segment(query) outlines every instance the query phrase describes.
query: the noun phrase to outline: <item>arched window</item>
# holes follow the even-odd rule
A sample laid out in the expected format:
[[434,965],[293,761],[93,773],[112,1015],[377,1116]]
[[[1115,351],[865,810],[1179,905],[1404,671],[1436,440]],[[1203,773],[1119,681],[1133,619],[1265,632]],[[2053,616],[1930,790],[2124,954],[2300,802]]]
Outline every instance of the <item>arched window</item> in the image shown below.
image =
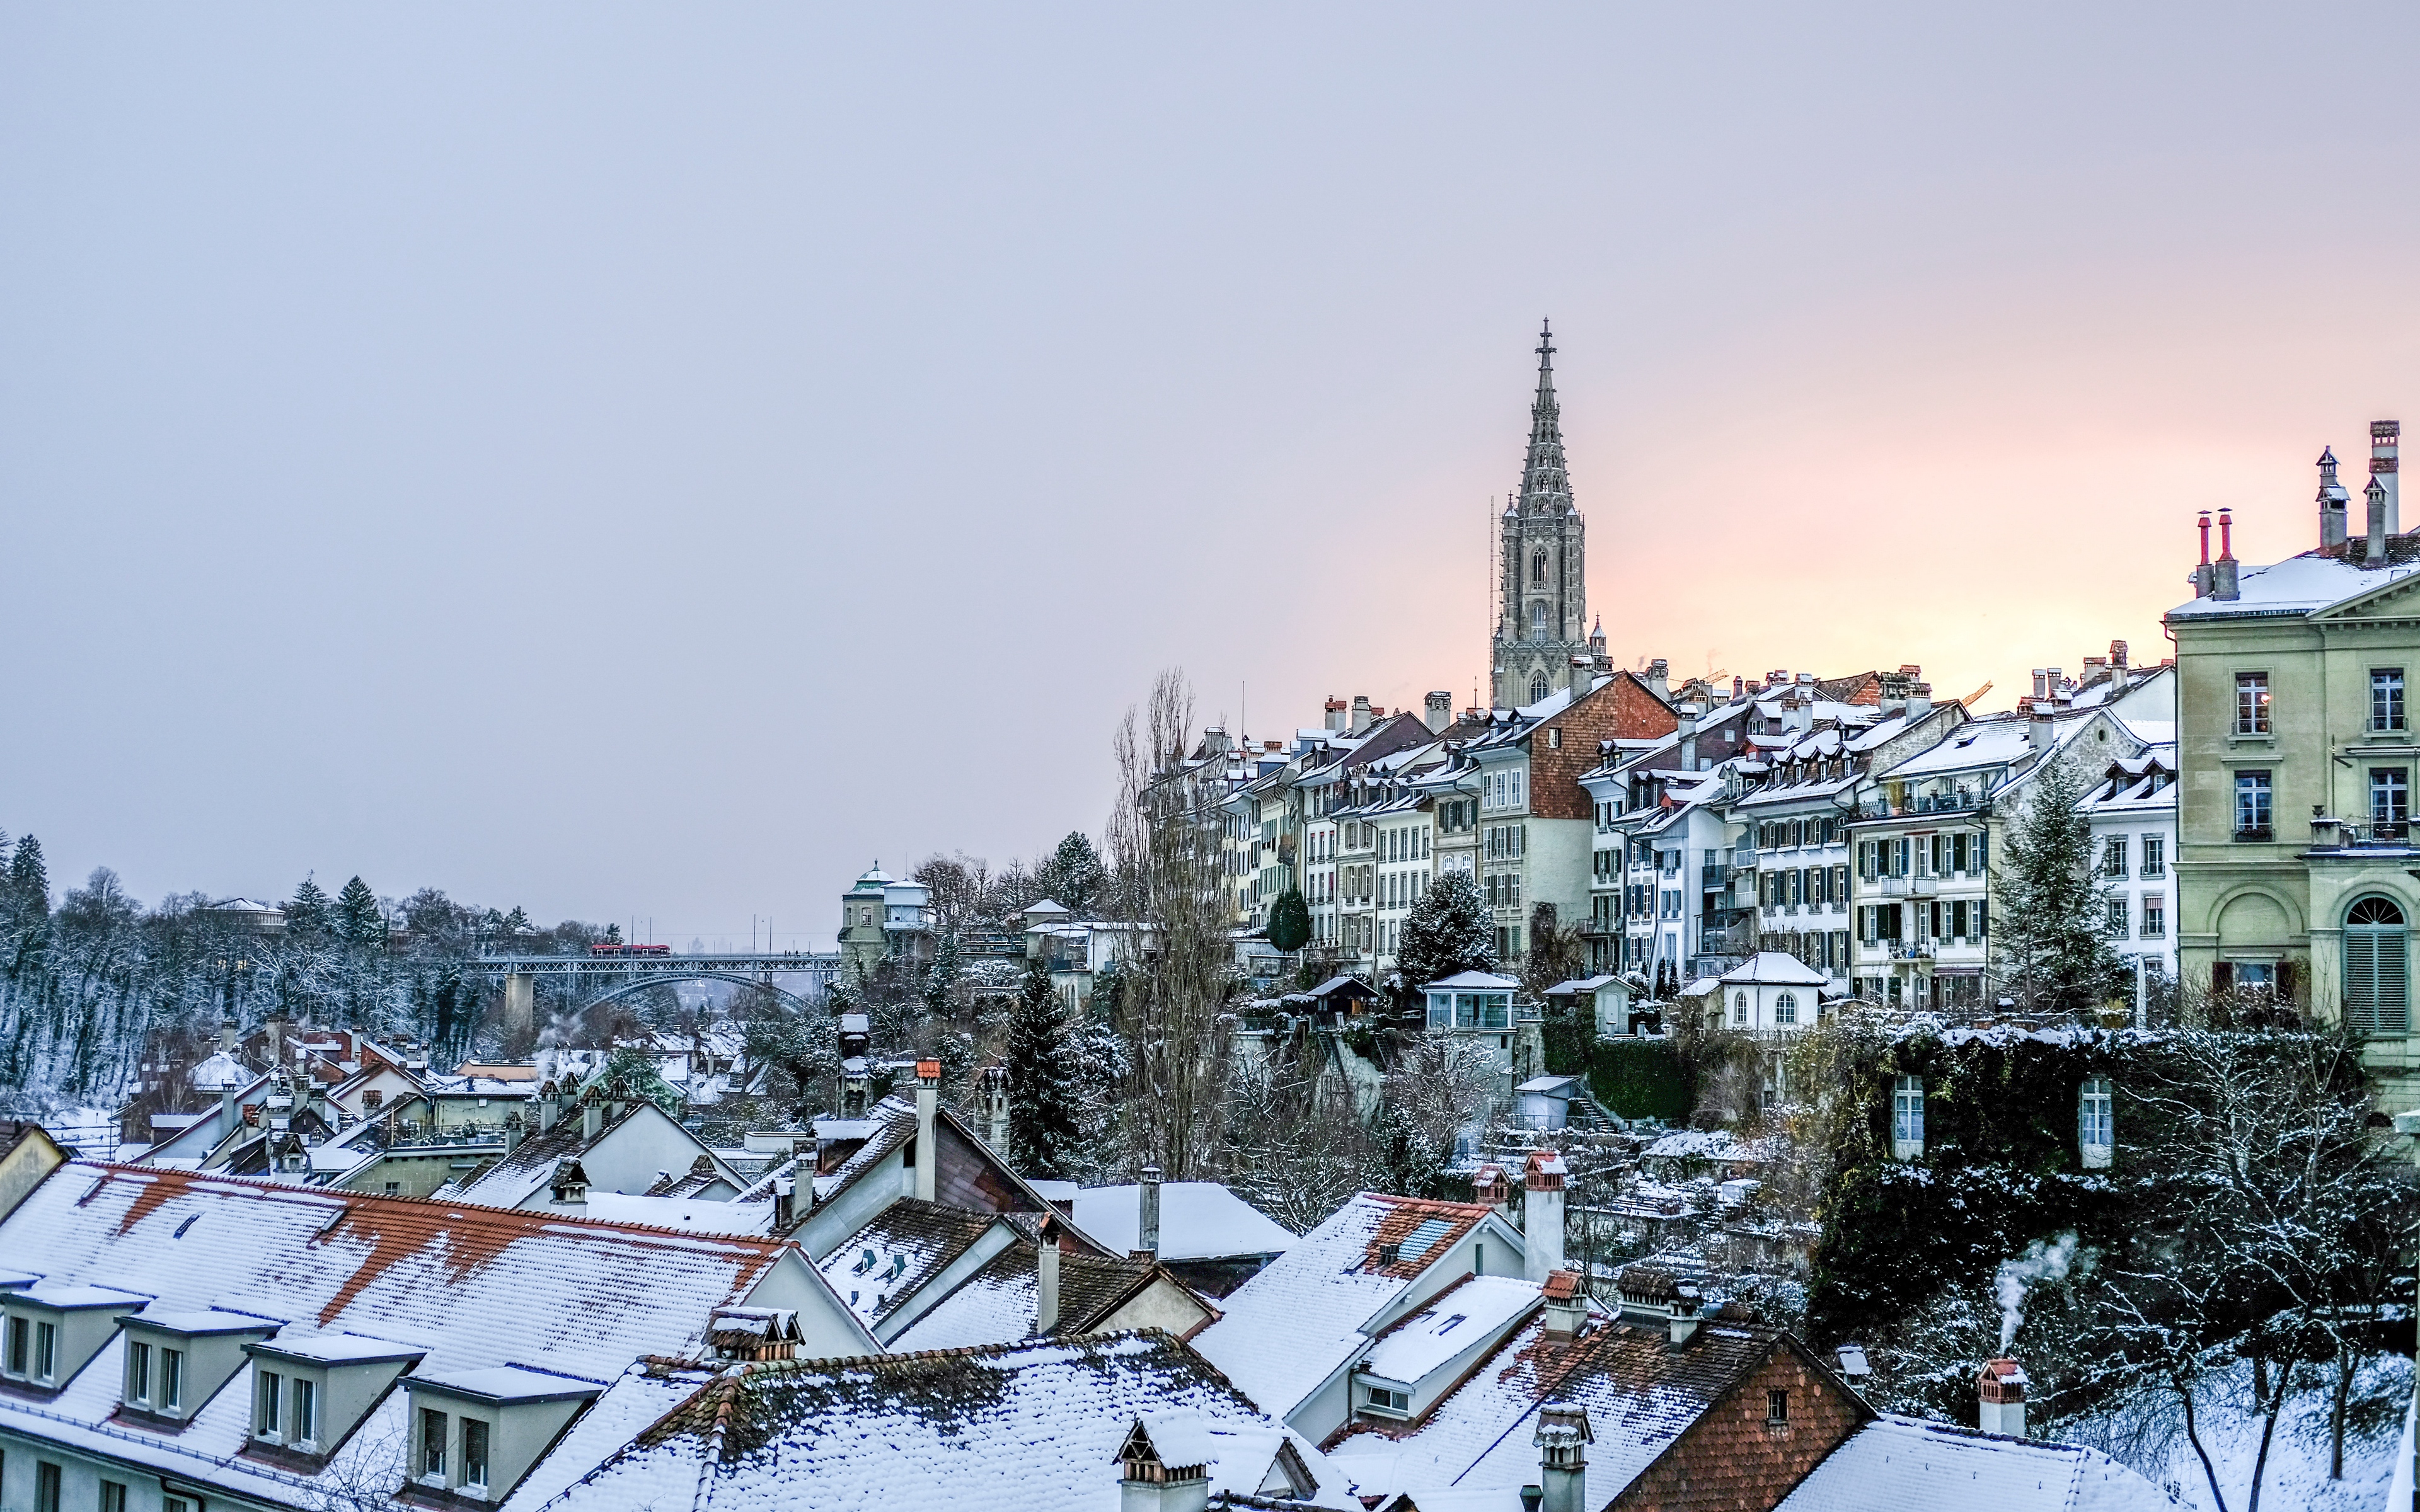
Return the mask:
[[1775,1024],[1782,1026],[1795,1025],[1796,1020],[1796,1002],[1793,993],[1784,992],[1777,995],[1775,1005]]
[[2344,940],[2345,962],[2344,1013],[2349,1027],[2375,1032],[2404,1033],[2409,1022],[2408,933],[2404,914],[2397,904],[2383,897],[2368,896],[2356,901],[2347,914]]
[[1896,1078],[1894,1085],[1892,1113],[1892,1151],[1895,1159],[1919,1159],[1924,1151],[1924,1088],[1920,1077],[1909,1075]]
[[1533,585],[1543,586],[1546,579],[1548,555],[1542,548],[1532,552],[1531,561],[1530,579]]
[[2081,1088],[2079,1102],[2078,1142],[2083,1165],[2087,1168],[2102,1168],[2110,1165],[2114,1144],[2114,1101],[2112,1084],[2107,1077],[2086,1077]]
[[1743,992],[1735,995],[1734,1007],[1734,1023],[1745,1026],[1748,1022],[1749,1011],[1749,1002],[1747,995]]
[[1534,703],[1544,700],[1549,695],[1550,687],[1544,673],[1541,672],[1534,676],[1530,687],[1530,702]]
[[1547,606],[1543,600],[1531,604],[1530,621],[1531,640],[1542,640],[1547,638]]

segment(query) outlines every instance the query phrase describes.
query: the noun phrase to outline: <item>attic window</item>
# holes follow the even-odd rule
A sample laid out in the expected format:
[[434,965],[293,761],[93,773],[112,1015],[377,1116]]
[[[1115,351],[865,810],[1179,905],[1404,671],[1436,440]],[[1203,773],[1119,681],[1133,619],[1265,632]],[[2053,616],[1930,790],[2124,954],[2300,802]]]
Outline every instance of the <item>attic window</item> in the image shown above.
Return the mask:
[[1398,1246],[1400,1259],[1404,1261],[1417,1260],[1429,1252],[1452,1230],[1453,1225],[1448,1220],[1434,1217],[1422,1220]]

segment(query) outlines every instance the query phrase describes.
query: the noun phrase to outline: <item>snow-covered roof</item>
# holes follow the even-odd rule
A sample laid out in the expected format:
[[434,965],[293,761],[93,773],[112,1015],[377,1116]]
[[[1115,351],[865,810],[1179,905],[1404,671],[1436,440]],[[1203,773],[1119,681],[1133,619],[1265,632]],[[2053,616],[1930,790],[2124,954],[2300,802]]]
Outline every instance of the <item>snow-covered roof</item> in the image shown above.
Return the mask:
[[[1312,1485],[1294,1489],[1318,1505],[1358,1511],[1346,1478],[1305,1440],[1269,1420],[1171,1336],[1152,1332],[834,1362],[763,1362],[719,1371],[654,1369],[689,1384],[687,1399],[602,1465],[543,1504],[562,1512],[622,1512],[632,1505],[706,1505],[708,1494],[719,1512],[870,1512],[897,1507],[948,1506],[954,1512],[1020,1512],[1036,1507],[1113,1512],[1122,1503],[1116,1455],[1139,1419],[1158,1424],[1208,1464],[1211,1492],[1251,1496],[1272,1484],[1282,1451]],[[517,1498],[515,1512],[535,1505]]]
[[[1159,1257],[1168,1262],[1283,1254],[1297,1239],[1218,1182],[1163,1182],[1160,1191]],[[1140,1247],[1140,1187],[1133,1185],[1082,1189],[1076,1194],[1075,1217],[1078,1227],[1115,1254],[1127,1254]]]
[[[1368,1341],[1363,1329],[1404,1292],[1429,1265],[1492,1212],[1483,1205],[1425,1201],[1362,1192],[1220,1303],[1225,1315],[1195,1338],[1193,1346],[1255,1400],[1280,1417],[1288,1413]],[[1396,1263],[1383,1263],[1383,1245],[1402,1243]]]
[[257,1074],[245,1067],[227,1052],[220,1051],[198,1062],[188,1074],[188,1084],[194,1090],[215,1092],[232,1088],[240,1090],[257,1079]]
[[1723,974],[1719,980],[1726,985],[1822,985],[1829,982],[1829,976],[1783,952],[1760,951],[1741,965]]
[[974,1244],[995,1225],[1006,1226],[1002,1216],[904,1196],[895,1199],[817,1263],[829,1285],[868,1325],[881,1321]]
[[[2313,551],[2265,566],[2240,566],[2237,598],[2228,601],[2207,595],[2188,601],[2167,611],[2169,620],[2202,620],[2241,617],[2305,614],[2334,606],[2420,572],[2420,563],[2408,561],[2382,566],[2370,566],[2358,560],[2345,560]],[[2397,537],[2397,545],[2407,543],[2410,537]]]
[[1546,989],[1545,995],[1550,996],[1569,995],[1593,994],[1605,986],[1618,984],[1621,980],[1614,975],[1601,974],[1586,978],[1563,981]]
[[1517,978],[1473,970],[1424,984],[1420,990],[1425,991],[1450,990],[1458,991],[1516,991],[1520,984]]
[[1643,1159],[1703,1159],[1720,1161],[1747,1161],[1763,1159],[1761,1147],[1741,1140],[1730,1130],[1680,1130],[1662,1135],[1641,1154]]
[[1885,1416],[1864,1426],[1830,1453],[1778,1505],[1777,1512],[1930,1512],[1946,1505],[2021,1512],[2170,1512],[2175,1505],[2143,1475],[2097,1450],[2071,1444],[1991,1435],[1944,1424]]
[[1420,1312],[1387,1333],[1365,1358],[1362,1367],[1367,1373],[1411,1385],[1543,1302],[1541,1286],[1516,1277],[1475,1276],[1434,1300]]
[[[1014,1342],[1032,1335],[1037,1314],[1038,1250],[1033,1243],[1018,1240],[992,1257],[972,1276],[928,1309],[891,1342],[894,1352],[976,1347]],[[1060,1317],[1051,1333],[1065,1335],[1094,1331],[1162,1272],[1151,1261],[1103,1258],[1065,1248],[1060,1258]]]
[[760,1236],[769,1233],[773,1205],[762,1203],[738,1204],[727,1201],[598,1192],[592,1189],[584,1198],[586,1217],[701,1233]]
[[1522,1083],[1513,1089],[1517,1092],[1569,1097],[1576,1094],[1579,1083],[1579,1077],[1569,1075],[1544,1075]]

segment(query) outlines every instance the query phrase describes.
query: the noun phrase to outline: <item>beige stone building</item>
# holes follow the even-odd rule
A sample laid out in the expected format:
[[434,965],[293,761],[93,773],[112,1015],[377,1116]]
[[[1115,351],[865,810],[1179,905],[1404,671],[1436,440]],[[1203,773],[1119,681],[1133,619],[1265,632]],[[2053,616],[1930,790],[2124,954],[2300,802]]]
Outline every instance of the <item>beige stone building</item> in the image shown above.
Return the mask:
[[2420,910],[2420,852],[2410,828],[2410,788],[2420,755],[2406,704],[2407,676],[2420,671],[2420,539],[2399,534],[2396,494],[2397,426],[2388,421],[2372,425],[2373,455],[2361,535],[2350,534],[2333,453],[2322,455],[2316,545],[2273,565],[2244,565],[2232,555],[2230,524],[2222,513],[2218,556],[2211,558],[2206,517],[2195,598],[2167,613],[2180,668],[2179,956],[2187,985],[2267,988],[2307,1003],[2319,1019],[2349,1022],[2374,1036],[2369,1057],[2390,1110],[2420,1106],[2420,1044],[2412,1038],[2409,928]]

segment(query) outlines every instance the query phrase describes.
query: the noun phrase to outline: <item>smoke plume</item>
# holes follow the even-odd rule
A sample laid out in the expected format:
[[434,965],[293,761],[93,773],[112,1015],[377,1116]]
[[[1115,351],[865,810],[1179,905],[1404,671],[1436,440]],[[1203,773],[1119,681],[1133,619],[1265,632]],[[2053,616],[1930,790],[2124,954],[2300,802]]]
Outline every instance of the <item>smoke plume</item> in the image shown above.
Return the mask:
[[2041,1282],[2065,1280],[2074,1265],[2078,1251],[2077,1234],[2071,1230],[2061,1234],[2048,1245],[2039,1239],[2030,1243],[2022,1257],[2003,1261],[1997,1272],[1996,1288],[2002,1315],[1999,1349],[2005,1354],[2023,1321],[2023,1306],[2029,1288]]

